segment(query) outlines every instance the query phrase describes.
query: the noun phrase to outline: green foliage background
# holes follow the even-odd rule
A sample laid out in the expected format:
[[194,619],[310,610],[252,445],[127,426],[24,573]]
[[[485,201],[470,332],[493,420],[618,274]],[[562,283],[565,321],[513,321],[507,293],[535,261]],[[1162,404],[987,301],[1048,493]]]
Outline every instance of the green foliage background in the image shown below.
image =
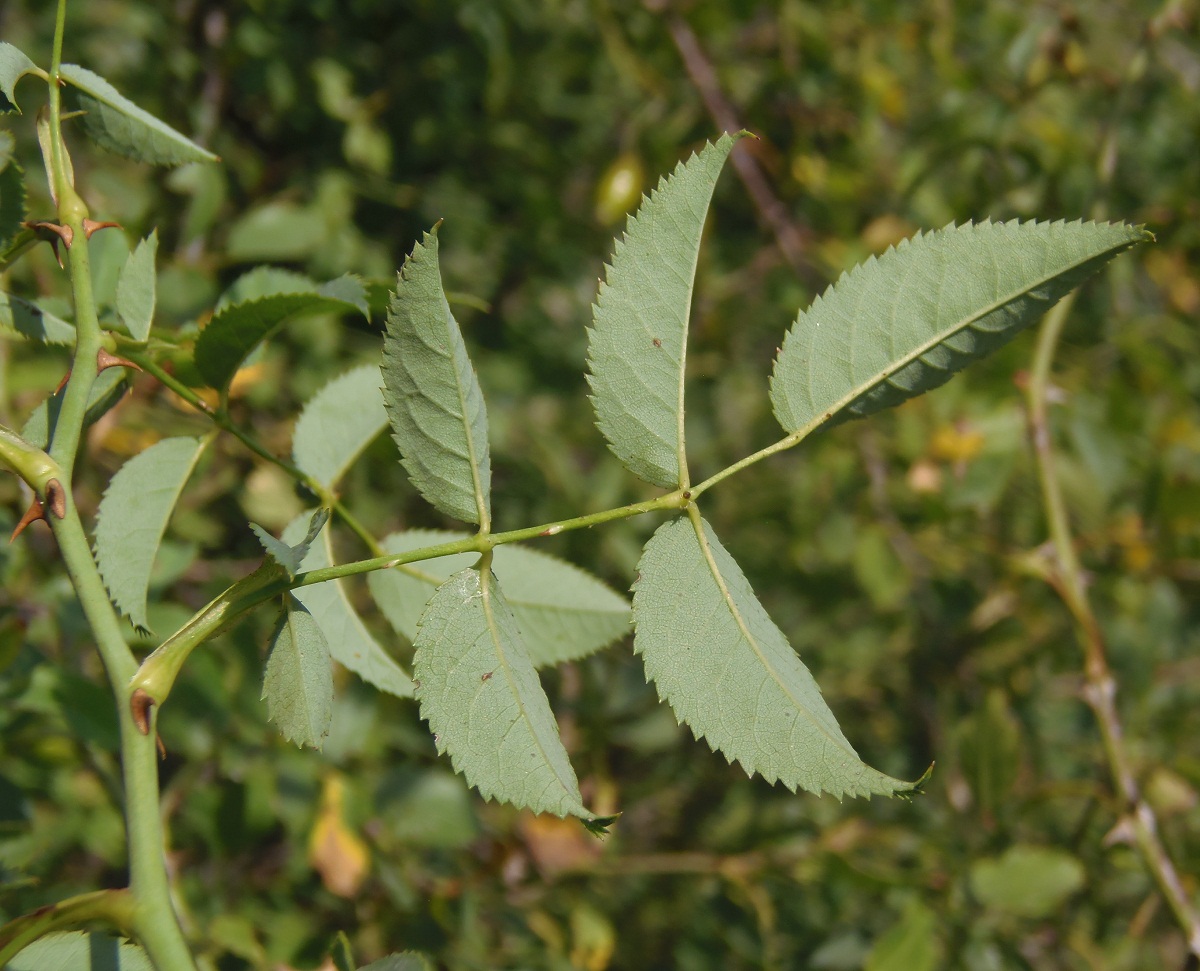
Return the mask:
[[[1159,241],[1119,260],[1080,297],[1057,368],[1064,403],[1054,414],[1071,512],[1120,685],[1119,702],[1137,769],[1195,899],[1200,872],[1200,331],[1200,97],[1200,49],[1194,4],[844,3],[698,1],[668,9],[629,0],[504,0],[204,3],[73,3],[66,54],[222,156],[225,164],[159,173],[71,144],[93,216],[121,220],[131,241],[159,229],[159,322],[186,327],[252,262],[283,264],[325,279],[350,270],[388,283],[415,239],[441,217],[441,263],[490,405],[496,528],[516,528],[650,496],[604,448],[584,395],[585,332],[597,279],[625,213],[681,156],[719,131],[680,58],[680,23],[695,34],[742,126],[761,136],[752,153],[805,240],[805,266],[789,266],[732,170],[720,182],[696,286],[688,423],[696,479],[777,438],[765,389],[772,356],[794,314],[841,271],[918,228],[982,218],[1107,216],[1147,224]],[[1094,726],[1078,695],[1081,661],[1067,612],[1045,581],[1045,533],[1016,386],[1033,348],[1029,335],[936,392],[864,422],[849,423],[713,492],[704,510],[814,674],[850,739],[869,763],[905,779],[938,762],[928,793],[912,802],[822,800],[749,780],[673,724],[625,643],[545,676],[589,806],[623,813],[609,840],[478,800],[437,756],[416,708],[343,676],[324,753],[299,752],[266,723],[258,679],[273,618],[266,612],[194,655],[163,716],[165,800],[180,906],[214,968],[316,967],[342,927],[363,961],[400,948],[423,948],[451,969],[1108,969],[1184,966],[1184,945],[1134,851],[1122,840]],[[0,918],[123,878],[114,723],[83,623],[46,532],[35,528],[0,554]],[[149,623],[165,634],[261,556],[247,518],[277,531],[306,505],[287,479],[224,437],[186,491],[156,571]],[[370,323],[307,318],[290,324],[239,386],[236,415],[283,455],[299,405],[336,374],[379,357],[379,307]],[[109,475],[150,441],[207,427],[148,379],[95,431],[79,501],[94,506]],[[343,493],[379,536],[402,527],[451,527],[419,500],[382,435]],[[544,545],[627,589],[651,520],[550,539]],[[4,342],[0,420],[18,425],[63,375],[66,354]],[[51,5],[14,0],[0,10],[0,37],[47,61]],[[15,293],[67,293],[46,247],[9,275]],[[128,246],[116,232],[97,235],[97,290],[110,298]],[[30,110],[5,122],[21,135],[25,171],[38,171]],[[0,479],[0,530],[10,530],[21,510],[14,479]],[[314,867],[325,839],[341,846],[341,866]],[[1101,180],[1106,143],[1117,153],[1111,182]],[[339,533],[343,556],[363,552]]]

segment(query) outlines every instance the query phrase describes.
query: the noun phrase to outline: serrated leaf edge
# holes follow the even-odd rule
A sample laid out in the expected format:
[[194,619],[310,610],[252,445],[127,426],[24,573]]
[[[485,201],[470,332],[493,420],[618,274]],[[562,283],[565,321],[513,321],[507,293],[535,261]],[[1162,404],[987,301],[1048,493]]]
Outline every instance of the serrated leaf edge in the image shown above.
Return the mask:
[[[825,788],[813,790],[800,786],[777,773],[767,774],[749,764],[742,757],[732,755],[709,741],[705,731],[675,711],[660,685],[645,672],[647,684],[652,684],[661,702],[670,706],[679,724],[686,726],[696,740],[703,742],[714,752],[719,752],[730,765],[737,763],[748,776],[761,775],[769,783],[780,781],[793,793],[800,787],[817,795],[827,791],[840,801],[845,796],[869,799],[876,794],[905,798],[917,792],[929,777],[932,767],[917,781],[909,783],[892,778],[866,764],[857,753],[847,739],[834,737],[829,734],[828,728],[812,715],[807,706],[795,699],[767,662],[758,646],[758,639],[751,634],[716,562],[703,527],[703,522],[696,506],[688,506],[687,515],[706,564],[720,591],[726,607],[734,618],[743,636],[752,647],[762,667],[792,702],[793,708],[819,729],[837,749],[847,753],[861,768],[863,773],[874,773],[898,784],[891,793],[874,792],[848,784],[839,791]],[[635,594],[643,580],[640,574],[632,588]],[[643,654],[635,640],[634,653]],[[813,678],[819,692],[820,687]]]
[[[878,373],[868,382],[861,383],[802,428],[784,428],[792,435],[802,438],[810,432],[835,418],[882,383],[955,335],[972,326],[974,322],[1034,291],[1078,266],[1112,250],[1121,251],[1154,236],[1141,225],[1133,225],[1130,229],[1140,231],[1141,236],[1097,251],[1085,260],[1063,268],[982,308],[973,316],[962,321],[954,330],[942,332]],[[1074,226],[1117,227],[1125,224],[1110,221],[1082,220],[1009,220],[996,223],[987,218],[979,222],[971,221],[961,224],[951,223],[937,230],[921,231],[893,246],[878,256],[872,255],[843,274],[801,311],[786,333],[769,380],[769,393],[773,403],[778,364],[789,342],[803,322],[839,288],[856,280],[864,273],[877,266],[884,268],[908,247],[942,233],[971,230],[987,227]]]
[[[648,466],[641,470],[633,469],[618,450],[618,446],[608,431],[597,402],[594,349],[594,335],[609,292],[614,286],[613,277],[618,259],[629,244],[633,235],[643,223],[645,209],[657,202],[673,180],[682,177],[689,166],[710,149],[719,149],[728,138],[729,146],[722,161],[722,168],[737,141],[751,133],[743,130],[736,133],[725,132],[714,142],[706,141],[703,147],[690,153],[688,157],[679,161],[671,172],[663,174],[649,194],[643,193],[636,210],[628,216],[625,229],[614,241],[613,255],[604,265],[603,278],[598,281],[597,295],[592,307],[593,323],[586,328],[589,349],[585,377],[592,392],[587,396],[594,406],[595,424],[609,448],[626,467],[647,481],[664,488],[686,488],[689,478],[686,457],[685,418],[685,390],[688,334],[690,327],[695,286],[695,274],[698,267],[699,239],[687,290],[686,305],[683,320],[683,339],[680,353],[679,372],[676,381],[676,400],[673,406],[676,420],[676,441],[675,456],[677,468],[675,475],[653,476],[644,473],[651,471]],[[646,431],[667,445],[672,444],[643,424]]]
[[[573,798],[578,812],[550,813],[562,819],[571,814],[590,819],[594,815],[584,807],[575,775],[565,781],[554,767],[529,716],[527,708],[513,679],[507,651],[497,629],[494,603],[490,588],[495,579],[490,570],[482,570],[477,567],[471,567],[467,570],[478,574],[480,593],[486,626],[493,650],[504,671],[504,676],[528,732],[535,740],[544,764],[551,767],[556,780],[566,795]],[[486,800],[512,804],[510,800],[473,782],[459,755],[452,750],[444,748],[435,735],[438,751],[449,754],[454,771],[464,777]],[[415,696],[418,702],[420,715],[427,723],[432,724],[421,682],[415,681]],[[456,580],[464,571],[460,571],[443,582],[438,589]],[[424,614],[418,622],[417,635],[413,642],[419,639],[425,620]],[[555,720],[555,733],[559,729]]]
[[[156,541],[154,553],[151,558],[151,568],[171,517],[186,484],[210,441],[208,437],[196,439],[189,436],[181,436],[177,438],[161,439],[142,452],[132,457],[109,481],[98,508],[93,543],[93,555],[111,601],[121,614],[130,620],[131,624],[140,632],[150,632],[132,616],[129,606],[119,603],[105,574],[104,562],[108,557],[102,550],[102,542],[100,538],[101,522],[104,509],[104,501],[126,465],[134,461],[161,442],[181,440],[190,440],[196,443],[192,458],[182,472]],[[149,577],[147,577],[147,589],[140,594],[142,602],[140,612],[145,613]]]
[[[447,355],[453,374],[455,390],[459,403],[459,418],[464,427],[467,452],[465,459],[469,467],[476,510],[473,521],[485,532],[489,531],[491,522],[490,457],[486,404],[474,365],[467,351],[461,329],[448,304],[441,278],[438,236],[440,221],[424,234],[406,257],[397,276],[396,286],[391,292],[385,326],[384,368],[389,360],[388,347],[402,339],[398,333],[393,333],[391,304],[400,299],[401,287],[409,279],[406,272],[428,255],[432,256],[446,313],[448,337]],[[384,402],[394,440],[401,453],[401,463],[422,495],[441,511],[446,512],[418,483],[427,480],[424,463],[408,455],[392,417],[396,411],[385,392]],[[476,440],[469,409],[468,385],[479,393],[483,427],[482,447]],[[394,357],[395,366],[408,370],[400,354]],[[460,351],[466,367],[466,376],[455,359]],[[389,391],[385,369],[382,378],[385,391]],[[413,377],[412,386],[419,388],[421,384]]]

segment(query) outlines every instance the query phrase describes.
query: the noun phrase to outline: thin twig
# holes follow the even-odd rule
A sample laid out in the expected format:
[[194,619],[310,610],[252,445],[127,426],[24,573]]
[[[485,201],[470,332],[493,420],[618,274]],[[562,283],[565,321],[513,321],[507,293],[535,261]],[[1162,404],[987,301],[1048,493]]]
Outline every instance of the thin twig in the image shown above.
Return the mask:
[[147,353],[136,351],[126,351],[132,361],[196,410],[208,418],[219,428],[234,436],[250,451],[279,468],[315,495],[323,506],[330,507],[376,558],[386,553],[379,542],[348,509],[333,492],[291,463],[271,451],[252,434],[236,424],[223,409],[214,410],[198,395],[163,368]]
[[1077,556],[1058,475],[1048,419],[1048,395],[1053,355],[1073,301],[1067,298],[1053,309],[1042,324],[1027,392],[1029,429],[1055,558],[1052,587],[1059,593],[1075,621],[1077,638],[1083,651],[1085,684],[1081,696],[1094,714],[1101,736],[1106,760],[1118,799],[1120,819],[1114,833],[1131,837],[1183,931],[1191,954],[1200,959],[1200,916],[1191,903],[1176,868],[1160,837],[1157,816],[1142,794],[1130,762],[1115,701],[1117,685],[1107,662],[1103,633],[1089,601],[1083,570]]
[[[811,234],[795,223],[785,205],[774,193],[747,143],[743,141],[733,148],[731,162],[760,216],[774,235],[778,246],[787,261],[797,273],[807,278],[819,277],[807,253]],[[664,18],[669,33],[680,55],[688,75],[703,101],[710,116],[718,128],[733,133],[742,129],[736,109],[725,95],[715,71],[695,34],[685,20],[676,13],[667,13]],[[649,0],[646,5],[653,10],[661,6]]]

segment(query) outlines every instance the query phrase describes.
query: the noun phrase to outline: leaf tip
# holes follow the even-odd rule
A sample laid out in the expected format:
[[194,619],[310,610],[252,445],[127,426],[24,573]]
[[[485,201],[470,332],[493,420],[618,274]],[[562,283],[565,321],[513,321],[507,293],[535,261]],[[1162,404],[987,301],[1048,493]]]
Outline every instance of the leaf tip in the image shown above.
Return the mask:
[[595,837],[602,839],[606,838],[609,834],[610,827],[614,824],[621,814],[615,813],[610,815],[604,816],[580,817],[580,821],[586,830]]
[[916,780],[903,789],[897,790],[894,794],[898,797],[908,800],[915,796],[924,794],[925,788],[932,776],[936,765],[936,761],[931,763],[922,775]]

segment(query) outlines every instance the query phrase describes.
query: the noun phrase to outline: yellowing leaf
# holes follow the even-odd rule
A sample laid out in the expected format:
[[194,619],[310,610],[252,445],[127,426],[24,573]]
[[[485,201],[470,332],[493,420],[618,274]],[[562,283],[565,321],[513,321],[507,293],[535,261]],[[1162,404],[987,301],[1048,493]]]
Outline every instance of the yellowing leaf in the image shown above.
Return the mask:
[[352,898],[357,894],[370,869],[370,851],[366,844],[347,824],[343,811],[344,783],[338,775],[330,775],[324,780],[317,820],[310,836],[308,850],[309,861],[320,876],[325,887],[337,896]]

